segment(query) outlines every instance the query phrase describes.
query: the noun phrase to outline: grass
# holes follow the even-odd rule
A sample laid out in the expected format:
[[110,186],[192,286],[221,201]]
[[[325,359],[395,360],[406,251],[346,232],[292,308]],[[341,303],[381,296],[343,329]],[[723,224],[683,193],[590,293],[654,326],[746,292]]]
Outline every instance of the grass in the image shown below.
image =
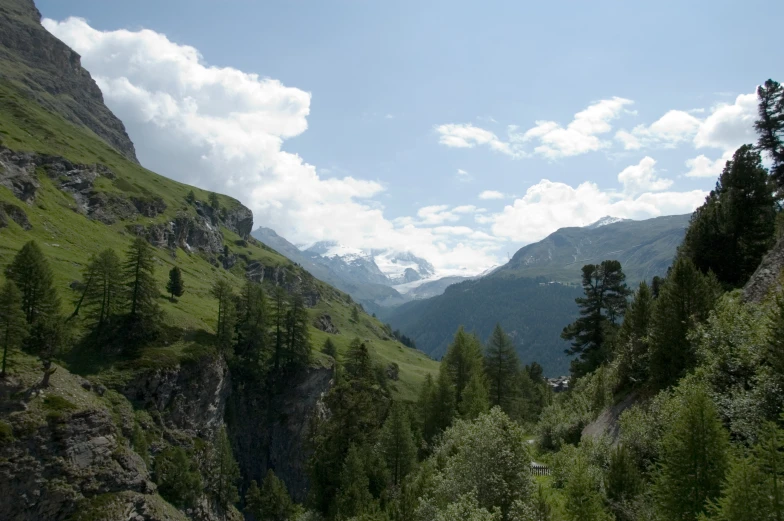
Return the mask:
[[[10,76],[0,79],[0,139],[3,145],[17,151],[28,151],[61,156],[75,163],[107,165],[115,174],[117,179],[98,178],[94,190],[126,197],[161,197],[167,209],[155,218],[140,217],[108,225],[89,219],[79,211],[72,195],[62,191],[41,171],[38,176],[40,185],[33,204],[29,206],[18,200],[8,188],[0,186],[0,202],[7,202],[24,209],[32,226],[27,232],[13,222],[0,230],[0,270],[6,266],[25,242],[36,239],[53,268],[57,290],[63,302],[63,312],[70,314],[79,295],[70,285],[83,279],[82,273],[91,256],[106,248],[113,248],[121,257],[133,239],[126,226],[168,223],[180,212],[196,217],[195,209],[184,200],[191,189],[199,201],[208,201],[209,192],[158,175],[126,159],[88,130],[74,125],[38,105]],[[210,294],[211,285],[219,278],[227,279],[238,291],[244,282],[244,266],[253,261],[268,267],[285,269],[288,275],[312,285],[322,298],[310,312],[312,319],[328,312],[341,333],[331,335],[340,352],[344,352],[352,338],[358,337],[367,343],[374,361],[384,366],[395,363],[400,367],[399,380],[392,385],[400,399],[413,400],[425,376],[437,372],[438,364],[419,351],[410,349],[387,337],[380,322],[364,313],[357,324],[349,319],[353,304],[347,295],[312,277],[283,256],[255,241],[244,241],[235,232],[222,228],[224,242],[241,261],[229,271],[213,266],[202,254],[156,249],[156,278],[160,288],[164,289],[170,268],[177,265],[183,272],[186,293],[174,301],[161,294],[159,301],[167,326],[180,331],[179,338],[149,347],[132,356],[113,357],[97,351],[78,350],[63,358],[62,363],[70,369],[110,385],[121,384],[137,371],[178,364],[212,352],[209,343],[216,321],[217,306]],[[328,362],[318,351],[328,335],[313,327],[311,331],[315,365]],[[226,196],[219,196],[221,207],[236,208],[240,202]]]

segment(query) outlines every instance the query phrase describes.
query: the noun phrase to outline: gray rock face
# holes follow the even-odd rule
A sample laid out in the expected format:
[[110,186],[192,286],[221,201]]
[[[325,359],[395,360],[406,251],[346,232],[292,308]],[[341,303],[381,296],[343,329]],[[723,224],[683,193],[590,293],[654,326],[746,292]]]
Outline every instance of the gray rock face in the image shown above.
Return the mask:
[[130,160],[138,163],[133,145],[122,122],[105,106],[101,91],[90,75],[81,65],[80,56],[43,28],[40,24],[41,17],[32,0],[0,0],[0,63],[7,66],[3,68],[3,74],[15,79],[41,105],[71,122],[89,129]]
[[194,362],[181,364],[172,368],[156,369],[141,374],[120,390],[130,401],[141,407],[158,411],[166,428],[182,431],[190,436],[199,436],[211,440],[222,423],[227,399],[231,390],[231,381],[228,368],[223,359],[206,356]]
[[266,280],[271,283],[284,288],[288,293],[292,294],[296,293],[302,296],[305,303],[306,307],[315,307],[322,298],[316,287],[312,275],[303,270],[292,270],[285,266],[266,266],[258,261],[252,261],[246,265],[246,278],[252,281],[260,283]]
[[316,328],[327,333],[334,334],[339,334],[339,329],[332,323],[331,316],[327,314],[323,314],[315,319],[314,324]]
[[760,303],[770,296],[781,291],[782,282],[781,277],[784,270],[784,238],[781,238],[763,258],[760,264],[743,289],[744,300],[751,302]]
[[8,203],[0,203],[0,228],[8,226],[9,219],[19,225],[23,230],[29,230],[33,228],[29,221],[27,215],[23,209],[15,205]]
[[306,497],[310,486],[306,466],[310,454],[305,443],[309,430],[311,418],[317,413],[321,399],[331,384],[333,373],[332,368],[318,368],[303,371],[286,381],[284,391],[269,400],[263,389],[245,389],[240,393],[235,393],[230,397],[227,415],[234,447],[246,486],[253,480],[262,481],[268,468],[272,468],[277,476],[284,481],[293,499],[301,503]]

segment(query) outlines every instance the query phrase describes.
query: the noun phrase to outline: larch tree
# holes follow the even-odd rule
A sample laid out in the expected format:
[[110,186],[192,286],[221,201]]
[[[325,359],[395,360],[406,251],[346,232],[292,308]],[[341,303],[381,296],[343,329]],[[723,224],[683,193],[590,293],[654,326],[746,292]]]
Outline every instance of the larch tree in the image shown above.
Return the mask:
[[212,296],[218,301],[218,311],[216,329],[216,343],[221,352],[225,353],[229,353],[233,345],[234,333],[236,322],[236,313],[233,290],[229,282],[222,278],[217,280],[213,285],[211,291]]
[[151,325],[156,321],[160,314],[156,300],[159,295],[159,291],[154,277],[155,267],[155,259],[152,246],[142,237],[135,237],[126,253],[126,258],[122,267],[125,283],[129,317],[134,324],[147,324]]
[[278,372],[284,359],[285,353],[286,328],[287,300],[285,291],[281,286],[276,286],[273,293],[271,310],[272,316],[273,336],[272,340],[273,344],[273,367],[276,373]]
[[2,341],[2,366],[0,370],[0,378],[4,378],[7,374],[7,364],[9,352],[13,350],[20,349],[27,334],[27,328],[28,326],[22,306],[22,295],[18,288],[12,281],[8,280],[0,288],[0,341]]
[[22,296],[22,307],[27,323],[32,324],[41,319],[47,319],[55,316],[59,313],[60,301],[54,286],[52,271],[40,248],[35,241],[30,241],[23,246],[5,270],[7,278],[15,283]]
[[213,452],[213,458],[210,467],[210,489],[217,501],[225,508],[235,503],[239,500],[239,496],[236,484],[240,478],[240,472],[239,467],[234,457],[231,445],[225,427],[222,425],[217,434],[215,442],[215,448]]
[[272,469],[268,469],[260,489],[254,479],[246,493],[245,500],[246,506],[245,511],[253,515],[255,519],[262,521],[288,521],[294,518],[296,510],[284,483],[276,476]]
[[474,373],[483,371],[483,363],[481,342],[476,336],[465,332],[464,328],[461,326],[456,333],[452,342],[448,348],[447,352],[442,361],[446,366],[455,388],[455,401],[459,406],[463,398],[463,393],[471,378]]
[[176,297],[183,296],[185,288],[182,273],[179,267],[175,266],[169,271],[169,276],[166,288],[167,291],[170,295],[171,301]]
[[519,390],[516,384],[518,383],[519,361],[514,345],[498,323],[496,325],[486,347],[484,358],[485,372],[489,386],[489,397],[491,407],[499,406],[503,410],[508,413],[515,407],[515,402],[518,398]]
[[237,315],[238,319],[238,335],[236,351],[238,355],[252,363],[254,367],[259,369],[267,361],[269,345],[269,309],[265,293],[261,285],[248,279],[243,287],[238,303]]
[[615,357],[618,361],[618,370],[619,384],[620,388],[639,386],[648,380],[648,367],[649,363],[648,340],[654,298],[650,288],[645,281],[641,282],[627,311],[618,334]]
[[758,119],[755,123],[755,128],[759,137],[758,142],[758,147],[767,153],[772,161],[771,174],[777,184],[780,192],[784,184],[784,88],[777,82],[770,79],[757,89],[758,103]]
[[93,258],[86,268],[84,275],[86,282],[81,305],[88,309],[88,317],[92,322],[95,331],[100,331],[119,314],[122,300],[122,273],[119,259],[113,249],[105,249]]
[[461,402],[458,408],[463,419],[472,420],[487,412],[490,408],[489,393],[485,376],[483,371],[475,371],[472,375],[463,393]]
[[392,484],[397,487],[411,470],[416,462],[416,449],[407,414],[398,401],[393,401],[389,414],[383,426],[380,439],[381,449],[392,479]]
[[296,367],[302,367],[307,365],[310,359],[310,354],[311,350],[308,323],[309,322],[307,310],[301,295],[296,294],[291,298],[291,303],[286,313],[285,323],[286,333],[284,365]]

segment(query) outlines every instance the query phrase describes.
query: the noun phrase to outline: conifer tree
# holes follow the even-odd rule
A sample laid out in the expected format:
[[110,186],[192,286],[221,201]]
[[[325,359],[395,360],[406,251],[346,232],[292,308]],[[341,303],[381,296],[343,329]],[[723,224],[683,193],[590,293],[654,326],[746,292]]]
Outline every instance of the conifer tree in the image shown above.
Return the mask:
[[784,382],[784,293],[780,293],[776,298],[776,304],[771,315],[771,324],[765,362],[772,368],[774,376],[780,382]]
[[10,279],[4,283],[0,289],[0,340],[2,343],[2,366],[0,370],[0,378],[4,378],[7,374],[7,361],[9,352],[13,350],[21,348],[23,341],[27,334],[27,323],[22,307],[22,294],[14,283]]
[[327,338],[324,343],[322,348],[322,352],[336,360],[338,355],[336,346],[335,345],[331,338]]
[[630,292],[625,282],[625,277],[620,262],[613,260],[607,260],[597,265],[589,264],[582,267],[582,283],[584,296],[574,300],[580,307],[580,317],[573,323],[565,327],[561,335],[562,338],[571,342],[572,347],[565,352],[570,355],[579,355],[572,362],[572,375],[576,378],[591,372],[608,359],[607,342],[616,326],[616,322],[622,318],[627,304],[627,298]]
[[611,516],[604,510],[602,497],[599,491],[596,481],[591,472],[585,456],[579,453],[573,464],[565,489],[566,499],[565,509],[568,521],[611,521]]
[[616,512],[616,521],[635,521],[626,515],[626,507],[643,489],[643,480],[635,462],[626,446],[621,444],[614,448],[610,455],[609,466],[605,478],[605,488],[607,492],[607,496],[612,508]]
[[714,277],[703,275],[687,257],[678,256],[661,290],[652,313],[650,327],[650,375],[653,382],[662,388],[669,386],[694,367],[696,359],[693,347],[687,336],[690,329],[694,324],[705,319],[715,303],[719,289]]
[[429,414],[432,418],[432,425],[435,430],[427,434],[426,441],[431,442],[434,436],[444,431],[451,425],[456,413],[455,392],[454,387],[448,371],[442,364],[432,395]]
[[284,359],[284,355],[286,334],[285,327],[286,323],[287,301],[285,291],[278,285],[273,292],[272,301],[272,310],[273,336],[272,340],[273,344],[273,367],[275,372],[278,372]]
[[390,472],[393,485],[397,487],[413,467],[416,460],[416,449],[407,415],[398,401],[393,401],[389,415],[383,426],[380,442],[385,461]]
[[179,267],[175,266],[169,271],[169,277],[166,288],[170,294],[172,301],[176,297],[180,297],[184,292],[184,283],[182,277],[182,273]]
[[86,268],[84,276],[86,284],[81,305],[88,309],[88,316],[94,325],[95,331],[100,331],[119,314],[122,300],[122,274],[119,259],[113,249],[105,249],[93,258]]
[[260,521],[288,521],[293,519],[296,510],[284,483],[275,475],[269,468],[260,489],[254,479],[245,495],[246,511]]
[[500,325],[496,324],[495,328],[488,342],[484,356],[485,372],[487,376],[489,387],[489,397],[491,407],[499,406],[508,414],[515,406],[515,402],[518,398],[517,380],[519,369],[519,360],[513,344]]
[[211,192],[208,197],[209,203],[212,208],[217,212],[220,208],[220,201],[217,194],[213,192]]
[[771,520],[784,521],[784,431],[772,422],[767,422],[763,427],[758,444],[754,448],[754,461],[764,477],[763,486],[763,492],[767,505],[764,511],[768,512]]
[[784,184],[784,89],[778,82],[768,79],[763,86],[759,86],[757,90],[758,102],[758,114],[759,118],[755,123],[755,128],[759,137],[758,147],[769,155],[772,161],[771,175],[776,182],[780,191]]
[[236,324],[236,309],[234,303],[234,297],[232,288],[228,281],[224,279],[218,279],[213,285],[211,292],[213,297],[218,301],[218,312],[216,330],[216,343],[220,351],[224,353],[229,353],[233,344],[235,326]]
[[487,412],[490,408],[489,395],[486,380],[482,371],[475,371],[472,375],[464,391],[462,400],[459,406],[459,411],[463,419],[472,420]]
[[769,181],[767,171],[763,168],[760,154],[750,145],[742,145],[727,163],[717,182],[715,189],[708,196],[705,203],[694,212],[684,240],[679,250],[680,254],[688,256],[703,273],[713,272],[721,283],[729,287],[740,287],[748,280],[773,242],[776,214],[776,205],[773,195],[774,188]]
[[476,336],[466,333],[462,325],[456,333],[453,341],[448,348],[447,352],[442,361],[446,366],[455,388],[455,402],[459,405],[463,398],[463,393],[473,374],[483,370],[483,364],[481,343]]
[[366,513],[374,500],[369,490],[369,482],[361,452],[357,446],[352,444],[349,449],[340,474],[340,487],[337,502],[337,513],[339,519],[349,519]]
[[60,307],[60,301],[54,287],[52,271],[41,250],[35,241],[30,241],[23,246],[6,269],[6,277],[15,283],[22,296],[22,307],[27,323],[31,324],[40,319],[47,319],[57,315]]
[[155,300],[159,294],[154,276],[155,266],[155,260],[152,247],[143,237],[136,237],[131,244],[126,254],[126,259],[122,267],[124,276],[129,310],[129,318],[138,325],[143,323],[152,324],[159,314],[158,306]]
[[240,477],[240,472],[238,464],[234,458],[230,442],[225,427],[222,425],[217,434],[210,470],[211,483],[210,483],[211,491],[220,504],[225,508],[235,503],[239,500],[239,496],[236,484]]
[[190,203],[188,204],[192,204],[194,203],[196,199],[195,194],[193,190],[190,190],[186,196],[186,202]]
[[310,359],[311,346],[308,325],[308,315],[301,295],[296,294],[292,297],[290,306],[287,311],[285,324],[286,328],[286,348],[285,365],[290,365],[296,367],[306,366]]
[[681,401],[671,424],[667,426],[661,445],[660,468],[654,487],[658,511],[663,519],[696,520],[707,509],[709,502],[718,498],[728,465],[729,440],[713,403],[702,388],[686,388],[682,393]]
[[191,507],[202,493],[202,485],[201,476],[195,464],[189,457],[185,450],[180,447],[169,447],[156,456],[154,462],[154,473],[159,492],[167,501],[180,508]]
[[351,312],[351,317],[353,322],[358,323],[360,319],[358,306],[353,306]]
[[718,521],[747,521],[751,512],[755,513],[755,519],[776,519],[766,515],[769,505],[768,499],[765,495],[765,476],[750,456],[738,455],[732,462],[729,468],[726,481],[723,488],[721,497],[708,507],[709,518]]
[[618,370],[619,384],[620,388],[638,386],[647,381],[649,360],[648,345],[648,337],[654,300],[651,290],[644,280],[640,284],[626,313],[618,335],[616,357],[618,361]]
[[247,280],[243,288],[238,303],[237,315],[238,319],[238,337],[236,350],[237,354],[252,363],[255,368],[260,369],[268,356],[269,342],[268,336],[269,312],[266,296],[260,284]]

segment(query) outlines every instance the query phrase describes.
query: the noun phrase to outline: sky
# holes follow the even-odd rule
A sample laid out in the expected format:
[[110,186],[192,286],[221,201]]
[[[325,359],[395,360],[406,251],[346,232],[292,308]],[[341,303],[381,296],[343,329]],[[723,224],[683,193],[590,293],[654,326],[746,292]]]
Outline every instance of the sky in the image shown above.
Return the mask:
[[541,239],[561,227],[587,225],[606,215],[636,219],[691,212],[702,203],[728,158],[740,144],[755,142],[756,86],[770,78],[782,80],[779,27],[784,17],[784,1],[595,1],[591,2],[298,0],[294,1],[184,0],[117,2],[101,0],[38,0],[46,28],[82,55],[83,66],[94,76],[109,106],[124,122],[143,165],[163,175],[235,197],[253,210],[256,226],[268,226],[299,246],[332,239],[351,247],[408,250],[431,261],[440,274],[475,274],[504,261],[521,246]]

